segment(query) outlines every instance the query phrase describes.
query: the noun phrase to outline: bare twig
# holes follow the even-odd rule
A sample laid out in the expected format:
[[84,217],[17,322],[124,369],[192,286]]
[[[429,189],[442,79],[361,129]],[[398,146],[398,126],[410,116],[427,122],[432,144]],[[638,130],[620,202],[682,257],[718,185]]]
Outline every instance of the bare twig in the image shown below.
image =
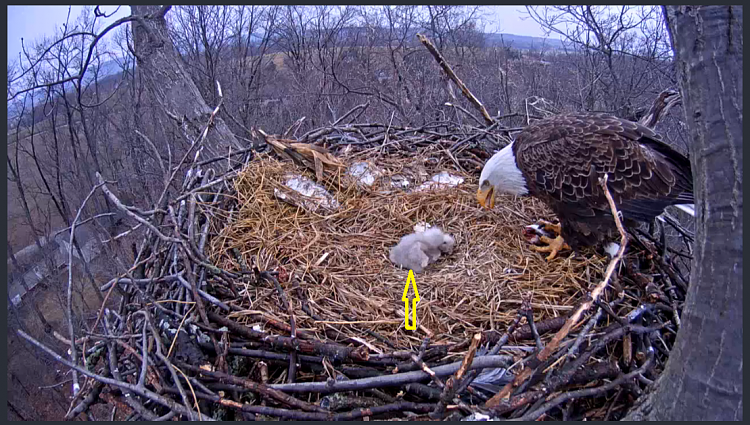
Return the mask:
[[[278,293],[282,306],[287,312],[289,316],[290,328],[290,336],[292,340],[297,339],[296,325],[295,318],[292,306],[278,280],[272,275],[266,272],[261,272],[260,277],[273,283]],[[288,373],[287,379],[289,383],[295,383],[297,366],[297,353],[295,349],[290,355]]]
[[445,106],[447,106],[452,107],[462,112],[474,120],[477,124],[482,125],[482,123],[477,117],[467,110],[461,106],[446,101]]
[[574,358],[577,353],[579,347],[587,335],[600,319],[603,313],[603,311],[600,307],[595,314],[591,317],[579,334],[575,340],[573,345],[568,349],[567,356],[570,359]]
[[526,318],[536,345],[537,350],[540,351],[544,348],[538,331],[533,317],[533,310],[531,307],[531,293],[528,293],[525,298],[522,308],[524,315]]
[[427,37],[421,34],[417,34],[418,39],[423,43],[452,81],[460,88],[462,92],[472,104],[474,106],[479,110],[487,125],[492,125],[494,121],[487,111],[483,104],[478,100],[458,77],[444,58]]
[[147,136],[136,129],[135,133],[145,140],[149,146],[153,151],[158,163],[161,170],[162,170],[164,181],[166,183],[169,177],[169,175],[164,165],[160,154],[154,143]]
[[283,392],[261,383],[219,372],[210,371],[184,363],[179,363],[180,367],[199,374],[219,379],[224,382],[240,385],[245,388],[262,395],[292,407],[296,407],[306,411],[319,412],[324,412],[325,409],[297,399]]
[[[38,341],[21,330],[17,330],[17,334],[48,354],[61,364],[76,370],[80,373],[103,383],[128,390],[148,399],[180,414],[188,415],[188,409],[184,406],[174,402],[174,401],[141,387],[131,384],[102,376],[89,371],[73,363],[66,360],[55,352]],[[214,421],[211,417],[201,415],[201,420]]]
[[447,405],[451,402],[456,394],[456,390],[462,387],[462,383],[468,368],[472,363],[477,350],[482,339],[482,333],[475,333],[472,339],[469,349],[463,359],[460,366],[455,375],[451,376],[446,382],[439,400],[438,404],[435,409],[430,415],[433,419],[442,418]]
[[99,172],[96,172],[96,176],[99,182],[99,185],[111,201],[122,211],[130,217],[149,228],[155,235],[165,242],[177,243],[181,243],[181,240],[169,237],[160,232],[153,224],[134,213],[119,200],[109,189]]
[[648,349],[648,357],[641,367],[630,373],[621,376],[609,383],[598,387],[590,388],[574,391],[566,392],[547,402],[537,409],[524,415],[520,420],[527,421],[532,421],[537,419],[544,413],[566,401],[577,398],[589,397],[595,395],[604,393],[630,380],[639,376],[650,368],[653,362],[654,353],[652,348]]
[[[98,188],[106,184],[102,181],[93,187],[83,201],[71,225],[69,240],[68,255],[68,273],[67,302],[68,328],[70,336],[70,349],[71,361],[77,364],[77,357],[75,343],[75,334],[73,322],[72,299],[72,278],[73,256],[73,250],[76,225],[85,206],[88,201]],[[77,371],[73,369],[73,396],[77,395],[80,388]]]
[[[110,31],[119,26],[125,23],[138,19],[136,16],[128,16],[117,20],[108,26],[99,33],[95,35],[94,40],[89,44],[88,53],[82,67],[77,75],[53,82],[35,85],[35,86],[14,92],[7,100],[11,101],[21,94],[42,88],[46,88],[72,81],[78,81],[78,85],[82,81],[91,61],[92,55],[99,40],[103,37]],[[68,37],[83,35],[89,36],[94,34],[86,32],[69,34],[60,40],[57,40],[55,44],[59,43]],[[38,61],[31,65],[31,69],[40,61],[43,56],[42,55]],[[54,44],[47,49],[48,52]],[[24,74],[29,71],[27,69]]]
[[261,340],[273,346],[289,350],[295,350],[301,353],[310,354],[320,354],[329,356],[334,360],[338,361],[357,360],[366,361],[369,357],[369,353],[365,347],[354,348],[330,343],[327,344],[316,341],[307,341],[279,336],[272,336],[262,332],[256,331],[224,317],[220,315],[208,311],[207,314],[210,320],[218,323],[223,326],[227,326],[230,330],[248,338]]

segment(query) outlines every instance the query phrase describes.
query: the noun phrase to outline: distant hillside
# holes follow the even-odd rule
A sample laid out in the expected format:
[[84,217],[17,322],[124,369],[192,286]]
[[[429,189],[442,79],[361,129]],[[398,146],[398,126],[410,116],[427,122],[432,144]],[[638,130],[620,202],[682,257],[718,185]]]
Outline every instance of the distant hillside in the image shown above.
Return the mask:
[[[122,74],[122,68],[118,62],[114,60],[102,61],[99,66],[98,73],[94,73],[95,65],[92,64],[84,77],[84,87],[93,82],[96,77],[101,88],[107,88],[112,86],[117,83]],[[7,116],[8,118],[17,116],[24,109],[28,114],[33,103],[39,109],[44,103],[47,96],[47,90],[39,89],[28,94],[21,94],[12,102],[8,102],[7,107]],[[73,82],[68,82],[63,84],[67,93],[75,93],[75,87]]]
[[[520,50],[559,50],[563,48],[563,42],[559,39],[527,36],[505,33],[490,34],[486,33],[484,41],[486,47],[493,47],[503,45]],[[100,84],[106,85],[115,83],[121,72],[121,67],[117,62],[110,60],[101,63],[98,75]],[[364,40],[367,35],[367,28],[361,27],[348,27],[342,29],[337,36],[342,40],[352,40],[355,44],[359,44],[359,40]],[[8,117],[19,114],[24,102],[10,102],[8,106]],[[33,93],[34,101],[37,107],[43,104],[46,97],[46,90],[38,90]],[[94,72],[90,69],[85,78],[86,83],[90,83],[94,76]],[[280,46],[269,48],[268,53],[281,53]],[[26,111],[31,108],[31,96],[27,96],[26,101]],[[65,84],[69,92],[73,92],[73,83],[69,82]],[[415,29],[413,39],[420,30]],[[21,95],[18,99],[22,100],[25,96]],[[348,44],[344,41],[344,45]]]
[[[555,38],[550,38],[520,35],[505,33],[484,33],[484,40],[485,46],[491,47],[503,44],[521,50],[558,50],[564,48],[562,40]],[[368,35],[368,31],[372,31],[372,28],[354,26],[342,28],[337,35],[339,42],[344,45],[355,44],[367,39]],[[416,44],[416,33],[424,32],[422,28],[413,28],[408,37],[412,42]],[[382,28],[380,36],[385,37],[387,32],[385,28]],[[374,45],[379,45],[376,41]]]
[[486,34],[485,42],[487,46],[495,46],[503,44],[521,50],[561,50],[564,46],[562,40],[553,38],[547,38],[502,33],[498,34]]

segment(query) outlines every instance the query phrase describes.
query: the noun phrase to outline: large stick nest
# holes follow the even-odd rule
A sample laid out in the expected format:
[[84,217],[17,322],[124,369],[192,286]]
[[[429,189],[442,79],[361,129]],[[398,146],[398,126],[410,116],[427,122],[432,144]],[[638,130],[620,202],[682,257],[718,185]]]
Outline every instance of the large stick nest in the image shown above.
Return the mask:
[[[327,330],[336,330],[341,339],[361,337],[363,327],[376,331],[399,347],[415,348],[425,336],[431,336],[435,343],[459,343],[481,330],[505,329],[515,315],[524,295],[530,293],[538,319],[556,317],[570,311],[591,283],[600,280],[609,259],[592,255],[588,258],[561,258],[547,263],[541,254],[530,251],[522,233],[524,227],[539,218],[550,218],[550,213],[543,204],[532,198],[499,197],[494,210],[481,209],[475,198],[477,176],[458,171],[442,150],[426,148],[411,156],[373,156],[369,162],[383,172],[372,186],[366,186],[340,168],[334,173],[328,173],[321,183],[338,201],[340,209],[312,211],[281,201],[274,193],[291,191],[283,184],[288,176],[297,175],[315,179],[314,173],[302,167],[264,155],[249,163],[235,180],[237,208],[212,242],[209,255],[216,265],[226,270],[239,272],[252,264],[262,270],[279,270],[278,279],[287,292],[303,291],[302,296],[292,296],[293,311],[303,312],[302,300],[307,300],[318,321],[307,315],[297,317],[297,326],[321,336]],[[457,239],[455,251],[415,276],[421,298],[417,310],[419,332],[404,329],[402,294],[408,271],[391,264],[387,252],[404,235],[413,232],[416,224],[425,222],[441,228]],[[287,323],[289,319],[271,283],[259,286],[244,282],[239,289],[242,296],[236,303],[249,313],[232,313],[246,323],[265,325],[262,317],[275,317]],[[417,188],[440,171],[465,178],[456,186],[438,184],[422,191]],[[387,350],[383,342],[373,339],[368,342],[379,350]],[[391,183],[405,179],[410,182],[408,190]],[[347,165],[362,160],[361,156],[343,159]]]
[[[123,204],[98,175],[102,191],[130,220],[147,229],[131,268],[102,286],[108,300],[122,294],[119,310],[101,308],[91,332],[80,338],[57,337],[87,360],[76,365],[20,331],[21,335],[62,363],[86,375],[66,417],[73,418],[101,399],[127,408],[131,418],[301,419],[506,418],[606,419],[622,417],[664,367],[674,341],[687,286],[677,260],[689,260],[690,254],[667,244],[663,225],[648,233],[631,229],[627,255],[611,259],[591,251],[574,256],[564,252],[551,262],[531,249],[524,235],[524,226],[554,216],[535,198],[499,197],[493,210],[481,209],[475,198],[479,169],[488,156],[480,144],[502,145],[509,129],[498,124],[498,132],[440,121],[414,130],[377,124],[349,124],[314,130],[294,140],[262,134],[271,150],[256,155],[252,147],[228,157],[193,160],[179,194],[149,212]],[[418,329],[406,330],[402,295],[408,272],[389,262],[388,250],[420,223],[438,226],[456,238],[455,249],[415,276],[421,300],[417,305]],[[333,198],[319,206],[288,188],[290,176],[316,183]],[[232,168],[219,176],[203,166],[225,162]],[[693,235],[668,218],[667,222],[688,241]],[[436,184],[432,177],[449,174],[454,184]],[[348,170],[378,170],[371,180]]]

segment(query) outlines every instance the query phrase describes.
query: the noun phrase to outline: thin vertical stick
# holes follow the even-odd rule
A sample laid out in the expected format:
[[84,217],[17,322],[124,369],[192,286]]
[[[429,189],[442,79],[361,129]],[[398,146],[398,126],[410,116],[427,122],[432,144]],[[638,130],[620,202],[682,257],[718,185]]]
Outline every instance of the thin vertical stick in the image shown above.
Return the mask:
[[[605,174],[603,178],[599,180],[609,204],[616,225],[621,237],[620,247],[616,254],[612,259],[607,267],[604,279],[592,291],[588,300],[581,304],[571,317],[567,320],[563,327],[558,331],[550,342],[536,357],[531,363],[538,364],[548,359],[561,342],[583,316],[586,311],[588,311],[604,292],[616,268],[624,253],[627,243],[627,234],[622,224],[619,212],[609,191],[607,185],[607,175]],[[499,392],[484,404],[486,408],[495,407],[502,401],[510,396],[514,388],[518,388],[534,372],[535,368],[529,365]]]
[[[70,338],[70,351],[71,361],[77,365],[77,357],[75,343],[75,332],[73,323],[72,302],[72,274],[73,252],[73,247],[76,224],[79,219],[83,209],[88,201],[97,189],[104,185],[104,181],[93,187],[84,200],[75,217],[71,225],[70,230],[68,253],[68,276],[67,299],[68,327]],[[73,368],[73,396],[77,395],[80,388],[77,371]]]

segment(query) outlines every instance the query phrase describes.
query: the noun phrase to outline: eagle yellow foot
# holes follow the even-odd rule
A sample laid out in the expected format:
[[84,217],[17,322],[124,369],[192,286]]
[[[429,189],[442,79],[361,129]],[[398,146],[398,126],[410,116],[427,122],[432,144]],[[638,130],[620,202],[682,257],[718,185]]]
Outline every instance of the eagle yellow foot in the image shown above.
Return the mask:
[[547,244],[547,246],[538,246],[532,245],[531,248],[533,251],[540,252],[547,252],[551,253],[546,257],[546,261],[550,261],[554,259],[560,251],[565,250],[570,250],[570,247],[564,240],[561,236],[558,236],[554,239],[544,236],[540,236],[539,241],[543,243]]
[[544,220],[538,220],[536,224],[542,226],[543,230],[547,231],[559,236],[561,233],[561,225],[559,224],[554,224],[550,222],[548,222]]

